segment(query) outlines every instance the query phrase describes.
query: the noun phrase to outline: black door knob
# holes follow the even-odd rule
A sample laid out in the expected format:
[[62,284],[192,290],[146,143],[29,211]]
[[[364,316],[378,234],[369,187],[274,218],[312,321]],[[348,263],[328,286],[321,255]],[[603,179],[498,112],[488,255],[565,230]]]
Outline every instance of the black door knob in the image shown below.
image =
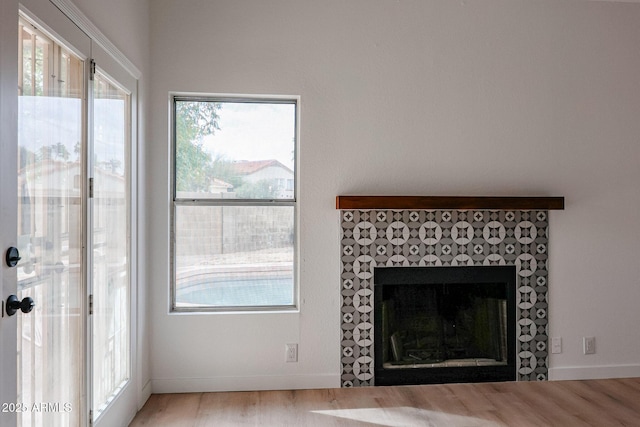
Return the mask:
[[28,313],[32,311],[35,306],[34,300],[30,297],[25,297],[21,302],[16,295],[10,295],[7,300],[6,305],[6,312],[8,316],[14,315],[19,308],[23,313]]
[[15,267],[21,259],[18,249],[14,247],[9,247],[6,253],[5,259],[6,263],[9,267]]

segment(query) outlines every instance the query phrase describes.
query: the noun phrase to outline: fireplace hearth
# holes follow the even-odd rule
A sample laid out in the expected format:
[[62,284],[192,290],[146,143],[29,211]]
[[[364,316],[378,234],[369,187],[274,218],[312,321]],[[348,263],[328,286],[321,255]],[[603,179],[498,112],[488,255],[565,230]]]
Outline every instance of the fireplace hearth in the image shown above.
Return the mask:
[[380,267],[374,269],[374,321],[375,385],[392,385],[500,381],[512,381],[516,379],[515,337],[516,309],[516,270],[514,266],[451,266],[447,267]]

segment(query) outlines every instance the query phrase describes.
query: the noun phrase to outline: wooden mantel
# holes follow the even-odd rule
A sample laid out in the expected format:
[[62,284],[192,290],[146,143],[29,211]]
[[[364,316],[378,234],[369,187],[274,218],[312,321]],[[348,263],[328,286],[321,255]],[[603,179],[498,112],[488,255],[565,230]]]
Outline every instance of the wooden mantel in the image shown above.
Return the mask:
[[564,210],[564,197],[491,197],[451,196],[336,196],[336,209],[343,210],[394,209],[431,210],[449,209],[470,210]]

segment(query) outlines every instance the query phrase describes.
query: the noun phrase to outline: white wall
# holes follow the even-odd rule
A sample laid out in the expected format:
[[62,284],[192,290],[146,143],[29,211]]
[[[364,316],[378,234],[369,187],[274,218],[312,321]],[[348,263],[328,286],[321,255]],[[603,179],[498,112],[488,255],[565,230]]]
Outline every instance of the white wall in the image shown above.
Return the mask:
[[[208,1],[200,0],[157,0],[151,3],[151,49],[150,142],[148,147],[150,251],[151,371],[154,392],[339,386],[340,332],[339,225],[333,199],[340,194],[477,195],[565,195],[567,210],[550,214],[550,336],[563,336],[564,352],[551,358],[551,378],[640,374],[639,287],[640,226],[640,166],[640,4],[572,1],[453,1],[329,0],[325,1],[271,0]],[[300,171],[301,311],[296,314],[169,315],[169,224],[168,91],[301,95]],[[299,341],[300,363],[284,364],[284,344]],[[581,336],[596,336],[597,355],[581,355]]]

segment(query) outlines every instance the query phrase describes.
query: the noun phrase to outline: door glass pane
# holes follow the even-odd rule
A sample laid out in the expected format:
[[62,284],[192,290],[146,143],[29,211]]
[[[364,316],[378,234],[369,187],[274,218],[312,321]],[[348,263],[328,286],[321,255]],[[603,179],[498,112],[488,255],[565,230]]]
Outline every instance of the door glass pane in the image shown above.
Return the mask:
[[19,32],[18,203],[18,245],[22,258],[18,270],[18,298],[32,297],[37,305],[30,314],[18,314],[18,399],[28,410],[18,413],[19,426],[79,426],[81,388],[83,383],[83,340],[82,303],[83,299],[82,260],[82,228],[81,177],[83,173],[83,61],[68,50],[52,41],[25,20],[20,20]]
[[92,215],[93,239],[93,375],[93,401],[94,417],[98,417],[129,378],[130,355],[129,342],[129,304],[130,270],[129,242],[130,238],[129,213],[130,96],[100,73],[96,73],[93,86],[94,104],[93,153],[94,167],[93,171],[94,191]]

